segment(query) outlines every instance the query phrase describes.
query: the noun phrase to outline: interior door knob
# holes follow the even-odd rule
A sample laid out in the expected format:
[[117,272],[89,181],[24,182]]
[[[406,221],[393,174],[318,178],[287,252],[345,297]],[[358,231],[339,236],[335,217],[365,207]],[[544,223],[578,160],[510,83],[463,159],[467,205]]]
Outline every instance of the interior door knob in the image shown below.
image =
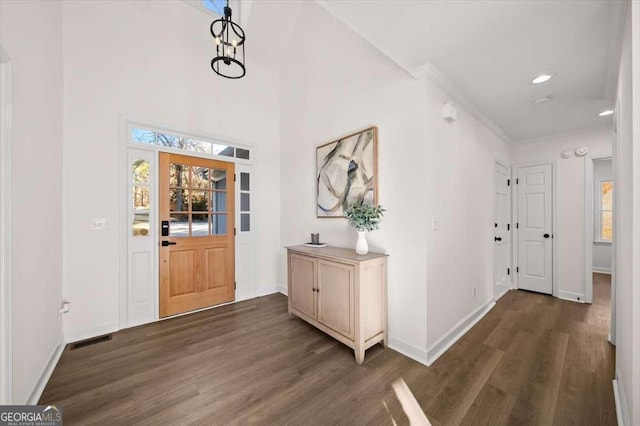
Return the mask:
[[550,234],[546,233],[542,236],[545,238],[549,238],[550,236]]
[[502,238],[500,237],[494,237],[494,241],[502,241]]

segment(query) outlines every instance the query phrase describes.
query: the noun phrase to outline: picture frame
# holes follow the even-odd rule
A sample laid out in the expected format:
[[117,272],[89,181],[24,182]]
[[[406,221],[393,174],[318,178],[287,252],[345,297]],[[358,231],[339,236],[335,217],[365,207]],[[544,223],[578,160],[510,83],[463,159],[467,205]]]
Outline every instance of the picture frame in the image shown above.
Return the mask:
[[375,125],[348,135],[316,147],[316,213],[318,218],[344,218],[344,212],[349,204],[360,200],[374,205],[378,205],[378,129]]

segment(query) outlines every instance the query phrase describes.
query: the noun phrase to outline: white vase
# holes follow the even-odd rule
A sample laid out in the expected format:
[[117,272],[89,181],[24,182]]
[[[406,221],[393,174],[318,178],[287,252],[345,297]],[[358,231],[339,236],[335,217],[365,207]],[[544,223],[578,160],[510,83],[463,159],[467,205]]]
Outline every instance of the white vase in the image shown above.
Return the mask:
[[356,245],[355,250],[358,255],[364,255],[368,254],[368,246],[366,238],[366,232],[364,231],[357,231],[358,235],[358,237]]

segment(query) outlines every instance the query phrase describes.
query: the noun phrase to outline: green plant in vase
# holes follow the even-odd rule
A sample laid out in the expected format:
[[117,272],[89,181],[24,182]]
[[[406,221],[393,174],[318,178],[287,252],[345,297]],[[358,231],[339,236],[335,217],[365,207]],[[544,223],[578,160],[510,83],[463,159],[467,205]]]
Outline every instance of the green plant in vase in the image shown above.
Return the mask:
[[385,209],[380,205],[375,206],[364,202],[363,200],[358,200],[348,205],[347,209],[345,211],[345,217],[347,218],[349,225],[356,229],[358,233],[358,238],[355,250],[358,255],[366,255],[368,252],[368,245],[366,239],[366,232],[379,229],[379,223],[381,222]]

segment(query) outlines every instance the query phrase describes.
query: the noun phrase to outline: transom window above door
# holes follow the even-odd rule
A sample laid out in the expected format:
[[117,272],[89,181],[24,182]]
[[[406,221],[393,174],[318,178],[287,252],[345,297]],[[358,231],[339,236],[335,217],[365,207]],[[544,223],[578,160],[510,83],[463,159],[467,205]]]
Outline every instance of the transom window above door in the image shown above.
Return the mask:
[[139,127],[135,126],[130,128],[129,137],[130,142],[135,144],[152,145],[199,153],[207,154],[226,157],[233,157],[238,159],[247,160],[251,160],[251,153],[250,149],[236,146],[229,144],[201,138],[194,138],[187,135],[170,132],[157,131],[147,128]]

